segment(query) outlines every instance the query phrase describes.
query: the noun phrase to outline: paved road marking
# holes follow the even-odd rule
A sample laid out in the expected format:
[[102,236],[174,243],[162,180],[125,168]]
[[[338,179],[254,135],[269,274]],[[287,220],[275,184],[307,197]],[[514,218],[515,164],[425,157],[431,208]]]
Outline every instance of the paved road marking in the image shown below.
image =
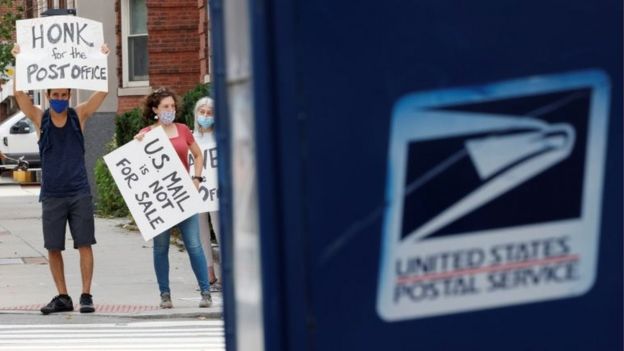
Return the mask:
[[[159,310],[159,306],[155,305],[133,305],[111,304],[94,304],[96,312],[107,313],[132,313],[148,311],[152,311]],[[47,304],[35,304],[15,306],[7,306],[9,307],[0,306],[0,311],[38,311]],[[74,305],[74,311],[78,311],[80,306],[76,302]]]
[[203,321],[182,321],[142,322],[123,324],[108,323],[104,324],[24,325],[0,325],[0,350],[149,350],[225,350],[225,343],[223,331],[223,322],[218,320],[205,320]]

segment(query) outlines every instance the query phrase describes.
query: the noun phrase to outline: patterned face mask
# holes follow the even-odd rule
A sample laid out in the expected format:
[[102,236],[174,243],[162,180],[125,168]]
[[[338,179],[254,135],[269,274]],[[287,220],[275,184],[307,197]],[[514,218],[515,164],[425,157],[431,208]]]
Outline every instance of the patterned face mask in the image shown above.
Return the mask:
[[164,111],[162,112],[161,112],[158,118],[159,118],[161,123],[165,125],[169,125],[173,123],[175,119],[176,115],[175,111]]

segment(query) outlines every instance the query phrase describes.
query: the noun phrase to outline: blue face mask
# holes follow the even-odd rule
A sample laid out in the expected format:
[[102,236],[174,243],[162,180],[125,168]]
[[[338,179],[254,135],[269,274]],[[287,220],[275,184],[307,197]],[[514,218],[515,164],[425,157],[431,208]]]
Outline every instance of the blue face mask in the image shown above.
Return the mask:
[[173,123],[175,119],[176,115],[175,111],[164,111],[160,113],[159,118],[161,123],[165,125],[169,125]]
[[69,100],[63,100],[51,99],[50,101],[50,105],[53,110],[57,113],[61,113],[67,109],[69,104]]
[[199,125],[203,128],[211,128],[214,124],[214,117],[212,116],[199,115],[197,118],[197,121]]

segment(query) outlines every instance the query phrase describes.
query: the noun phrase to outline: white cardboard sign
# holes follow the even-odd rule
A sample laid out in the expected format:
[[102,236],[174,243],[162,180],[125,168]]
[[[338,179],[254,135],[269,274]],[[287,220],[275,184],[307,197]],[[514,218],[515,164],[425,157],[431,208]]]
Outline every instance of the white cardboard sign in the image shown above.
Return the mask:
[[103,32],[102,23],[88,19],[72,16],[50,16],[16,21],[16,39],[20,47],[20,52],[17,56],[16,63],[16,89],[21,91],[38,89],[67,88],[85,89],[97,91],[108,91],[108,71],[107,56],[100,51],[103,43]]
[[385,321],[398,321],[579,296],[591,290],[596,278],[599,242],[609,103],[609,79],[602,71],[591,70],[554,75],[530,77],[480,86],[410,94],[400,99],[395,105],[392,118],[386,192],[386,199],[377,302],[377,312]]
[[190,177],[162,128],[158,127],[147,133],[141,142],[133,140],[103,157],[143,237],[147,241],[191,216],[197,213],[201,205],[201,201],[197,191]]
[[[200,183],[199,194],[202,201],[202,205],[199,212],[213,212],[219,210],[219,201],[218,197],[219,193],[218,188],[218,184],[217,153],[217,146],[215,140],[207,143],[199,144],[202,151],[204,161],[202,173],[201,175],[205,177],[205,182]],[[189,171],[191,175],[194,175],[193,158],[189,152]]]

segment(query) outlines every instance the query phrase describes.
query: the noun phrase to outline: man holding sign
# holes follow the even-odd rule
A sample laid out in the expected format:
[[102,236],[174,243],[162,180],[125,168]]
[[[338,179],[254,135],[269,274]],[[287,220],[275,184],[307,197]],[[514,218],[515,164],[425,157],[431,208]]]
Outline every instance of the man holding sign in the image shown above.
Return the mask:
[[[68,293],[65,279],[62,252],[65,248],[65,229],[68,222],[74,243],[74,248],[79,250],[82,285],[82,294],[80,298],[80,312],[87,313],[95,311],[90,291],[93,272],[93,254],[91,246],[96,243],[94,232],[93,207],[84,158],[84,138],[83,131],[87,120],[99,107],[107,96],[107,91],[97,91],[86,101],[73,108],[68,107],[71,94],[69,86],[48,88],[46,96],[51,107],[44,111],[34,105],[28,95],[22,91],[15,90],[14,95],[21,110],[34,124],[40,137],[39,144],[42,173],[40,200],[42,204],[42,214],[44,245],[48,251],[49,265],[58,293],[49,304],[40,309],[43,314],[73,310],[73,303]],[[18,70],[14,87],[19,86],[29,89],[33,87],[20,83],[19,78],[25,72],[19,72],[21,65],[20,45],[15,44],[11,53],[16,57]],[[105,58],[109,51],[106,45],[102,43],[101,52]]]

